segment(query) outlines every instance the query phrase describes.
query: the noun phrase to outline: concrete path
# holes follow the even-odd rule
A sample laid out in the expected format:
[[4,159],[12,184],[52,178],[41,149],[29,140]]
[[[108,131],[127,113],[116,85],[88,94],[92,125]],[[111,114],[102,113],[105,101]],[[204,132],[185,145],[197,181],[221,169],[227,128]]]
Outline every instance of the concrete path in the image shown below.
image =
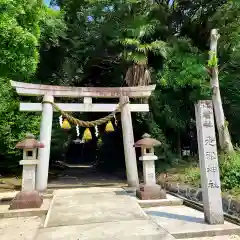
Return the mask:
[[151,220],[131,197],[127,196],[121,188],[89,188],[87,189],[57,190],[55,193],[52,206],[44,224],[45,228],[40,229],[37,235],[36,240],[105,240],[156,240],[171,240],[176,239]]
[[[231,223],[226,221],[224,224],[216,225],[210,225],[205,223],[204,218],[204,213],[188,207],[183,205],[181,206],[173,206],[157,207],[147,208],[145,211],[152,219],[154,222],[174,236],[177,239],[186,239],[193,238],[194,240],[199,239],[199,240],[216,239],[222,240],[233,239],[240,239],[235,236],[229,236],[235,234],[240,234],[240,226]],[[211,238],[200,238],[207,236]],[[216,236],[214,237],[210,237],[211,236]]]
[[3,240],[34,240],[36,236],[36,234],[38,230],[43,224],[43,219],[42,219],[38,217],[20,217],[18,218],[4,218],[0,219],[0,239]]

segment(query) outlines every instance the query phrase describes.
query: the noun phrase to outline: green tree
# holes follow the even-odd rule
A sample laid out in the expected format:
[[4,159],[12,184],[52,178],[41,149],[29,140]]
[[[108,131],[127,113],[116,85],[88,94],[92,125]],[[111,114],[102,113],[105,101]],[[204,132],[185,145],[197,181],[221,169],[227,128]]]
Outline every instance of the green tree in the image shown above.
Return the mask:
[[123,47],[123,51],[121,55],[125,61],[127,61],[130,65],[127,71],[125,79],[126,83],[130,86],[141,85],[149,85],[151,82],[151,75],[149,69],[149,63],[148,58],[150,54],[156,55],[161,57],[166,58],[166,44],[164,41],[157,39],[153,39],[150,37],[154,34],[159,24],[161,26],[161,22],[154,18],[152,12],[156,6],[150,1],[141,1],[141,5],[139,1],[133,1],[134,3],[132,5],[128,4],[129,8],[129,14],[125,18],[120,30],[121,34],[117,40]]
[[41,30],[39,53],[40,51],[40,60],[35,78],[35,81],[39,82],[44,83],[54,82],[53,74],[55,74],[57,70],[61,67],[62,56],[63,52],[62,48],[60,45],[61,40],[65,38],[65,34],[66,26],[63,18],[64,14],[61,10],[56,10],[43,6],[43,12],[42,17],[39,24]]
[[219,40],[218,56],[219,62],[219,78],[221,90],[226,117],[229,121],[229,128],[234,141],[239,144],[239,129],[238,125],[240,118],[239,111],[240,113],[239,103],[240,99],[239,96],[240,64],[239,66],[240,56],[240,14],[240,3],[237,1],[230,1],[222,7],[218,9],[212,17],[209,22],[209,27],[217,27],[221,36]]
[[13,172],[18,168],[20,159],[22,152],[16,149],[15,146],[17,142],[24,138],[26,133],[30,132],[37,137],[39,133],[39,123],[40,117],[27,113],[19,113],[19,98],[10,85],[9,79],[4,78],[0,78],[0,83],[1,87],[0,92],[1,101],[0,106],[0,154],[0,172],[7,173]]
[[[238,83],[234,79],[238,77],[236,69],[238,51],[233,52],[227,47],[228,42],[234,43],[231,36],[238,35],[237,25],[239,21],[233,21],[237,14],[237,10],[233,12],[234,7],[225,7],[226,1],[166,1],[149,1],[127,0],[122,1],[110,0],[97,1],[93,0],[80,1],[76,0],[59,0],[58,3],[64,13],[64,19],[66,26],[66,35],[58,40],[59,46],[49,51],[47,57],[42,59],[43,67],[45,61],[50,69],[48,74],[44,76],[44,67],[39,69],[41,76],[41,81],[64,85],[83,86],[122,86],[127,81],[130,85],[147,84],[151,81],[157,83],[157,88],[151,101],[151,106],[153,113],[153,121],[156,129],[163,132],[173,149],[177,149],[176,136],[183,138],[189,133],[189,124],[191,129],[195,129],[194,117],[194,104],[199,98],[203,99],[209,97],[209,84],[204,65],[207,65],[210,29],[215,28],[220,28],[221,38],[220,49],[223,45],[225,50],[219,53],[220,73],[220,81],[227,119],[231,119],[229,124],[232,132],[234,123],[237,127],[238,117],[231,113],[231,109],[237,110],[238,95],[236,90]],[[142,126],[149,120],[145,118],[143,120],[137,115],[135,120],[141,121],[136,130],[136,135],[140,136],[143,130]],[[56,58],[56,65],[48,64],[46,60]],[[226,62],[227,58],[231,58],[231,64],[224,66],[222,59]],[[235,137],[238,133],[238,129],[234,126]],[[92,118],[99,118],[97,114]],[[227,30],[227,23],[230,30]],[[166,51],[168,54],[165,60]]]
[[19,164],[19,160],[22,152],[14,148],[16,143],[24,137],[27,132],[31,132],[38,137],[40,125],[40,119],[39,115],[32,113],[19,113],[19,103],[20,99],[10,85],[10,79],[15,79],[25,81],[34,81],[34,75],[38,66],[39,60],[39,45],[44,46],[45,50],[51,45],[58,45],[57,39],[63,24],[60,16],[56,13],[44,6],[40,0],[29,1],[25,0],[16,1],[12,0],[0,0],[0,7],[1,11],[0,16],[0,41],[0,46],[1,50],[0,57],[0,83],[1,87],[0,92],[1,101],[0,106],[0,151],[1,153],[0,170],[6,172],[14,171]]
[[[147,84],[150,80],[150,73],[148,70],[148,55],[153,53],[162,57],[166,57],[166,51],[165,42],[158,39],[152,39],[151,36],[155,31],[160,23],[151,13],[156,6],[148,1],[131,0],[117,1],[113,0],[95,1],[77,1],[74,0],[70,1],[58,1],[65,12],[65,17],[68,30],[68,35],[63,43],[64,48],[66,50],[60,76],[65,79],[63,83],[72,84],[77,84],[93,77],[88,75],[91,69],[96,68],[95,72],[101,71],[101,77],[104,78],[104,72],[109,76],[112,72],[114,75],[115,84],[122,85],[125,77],[119,78],[119,71],[127,71],[126,80],[129,84]],[[116,68],[120,70],[114,74]],[[102,84],[106,81],[100,80]],[[108,84],[112,84],[108,79]],[[96,81],[91,83],[96,84]]]
[[163,71],[159,70],[156,75],[157,83],[157,88],[151,100],[151,110],[153,114],[155,122],[163,129],[163,133],[168,136],[168,140],[172,142],[173,149],[179,153],[181,146],[181,136],[187,138],[191,130],[195,130],[195,118],[194,103],[200,99],[205,99],[210,96],[210,87],[207,80],[207,74],[204,67],[204,55],[195,47],[193,47],[191,41],[183,38],[184,39],[174,39],[169,42],[169,55],[167,60],[164,65]]
[[40,31],[39,22],[41,18],[42,13],[41,9],[42,5],[42,0],[35,0],[31,1],[25,0],[13,1],[15,0],[0,0],[0,46],[1,50],[0,57],[0,76],[4,76],[16,78],[25,78],[34,73],[37,67],[38,61],[39,61],[38,46],[40,35]]

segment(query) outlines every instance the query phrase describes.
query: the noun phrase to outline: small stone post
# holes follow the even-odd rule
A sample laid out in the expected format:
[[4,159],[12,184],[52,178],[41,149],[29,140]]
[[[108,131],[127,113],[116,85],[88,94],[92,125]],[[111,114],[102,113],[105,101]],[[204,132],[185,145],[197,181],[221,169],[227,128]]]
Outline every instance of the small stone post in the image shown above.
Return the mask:
[[36,168],[38,163],[37,156],[37,149],[39,148],[43,148],[44,146],[42,143],[38,142],[32,134],[27,134],[26,139],[20,142],[16,145],[16,148],[21,149],[23,149],[23,160],[20,161],[20,165],[24,166],[23,167],[22,180],[22,187],[21,192],[18,193],[11,203],[10,208],[11,209],[39,208],[40,207],[43,201],[39,194],[35,189],[36,172]]
[[144,184],[140,186],[136,193],[138,198],[142,200],[159,199],[166,199],[166,193],[162,188],[161,190],[161,186],[156,184],[155,169],[155,162],[158,158],[154,153],[154,146],[158,146],[162,143],[152,138],[151,139],[149,134],[144,134],[142,139],[138,141],[134,144],[134,147],[140,147],[141,149],[141,156],[139,160],[143,161],[143,166]]
[[199,101],[199,103],[195,105],[196,121],[198,141],[198,148],[200,165],[201,177],[201,184],[203,192],[203,201],[205,221],[210,224],[224,224],[224,216],[223,212],[221,191],[220,178],[216,140],[214,121],[213,109],[212,100],[206,100],[204,101]]

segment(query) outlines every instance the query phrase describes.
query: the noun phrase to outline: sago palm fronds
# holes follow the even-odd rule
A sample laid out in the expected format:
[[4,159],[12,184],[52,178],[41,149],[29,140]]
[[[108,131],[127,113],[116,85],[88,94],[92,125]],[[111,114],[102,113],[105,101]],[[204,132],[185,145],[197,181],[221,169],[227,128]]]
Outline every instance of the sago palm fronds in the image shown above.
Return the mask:
[[157,40],[150,43],[141,43],[141,41],[137,39],[130,38],[126,38],[119,41],[124,47],[125,49],[123,53],[122,52],[122,57],[127,61],[131,62],[133,65],[129,67],[125,79],[126,83],[130,86],[143,85],[149,85],[151,82],[151,76],[150,72],[148,68],[148,55],[149,53],[153,53],[155,55],[160,55],[165,58],[166,56],[166,46],[165,42]]

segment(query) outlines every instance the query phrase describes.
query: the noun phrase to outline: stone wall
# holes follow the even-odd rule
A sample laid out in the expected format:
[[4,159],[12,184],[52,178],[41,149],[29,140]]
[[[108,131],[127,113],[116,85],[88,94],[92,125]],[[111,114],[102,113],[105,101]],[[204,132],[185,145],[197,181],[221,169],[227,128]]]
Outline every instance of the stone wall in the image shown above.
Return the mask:
[[[202,203],[202,189],[200,188],[194,188],[187,185],[180,184],[176,183],[166,183],[161,185],[168,191],[179,195],[187,199],[200,203]],[[240,201],[238,201],[234,200],[231,196],[227,197],[222,197],[223,209],[224,212],[235,217],[240,218]]]

